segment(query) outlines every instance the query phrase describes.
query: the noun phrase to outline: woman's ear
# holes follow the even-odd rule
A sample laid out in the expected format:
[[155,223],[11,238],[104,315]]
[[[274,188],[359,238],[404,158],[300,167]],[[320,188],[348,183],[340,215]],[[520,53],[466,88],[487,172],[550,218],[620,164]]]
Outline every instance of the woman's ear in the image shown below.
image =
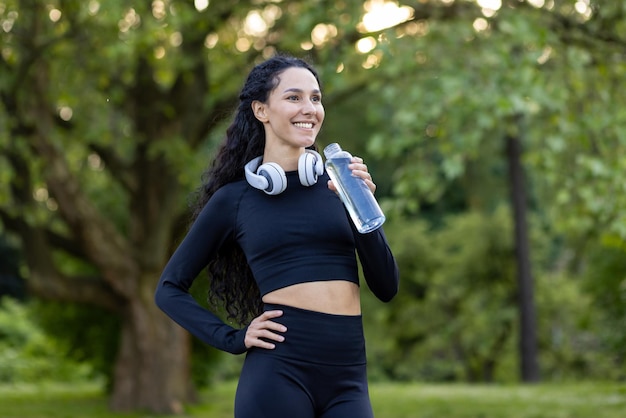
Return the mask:
[[252,102],[251,106],[254,114],[257,119],[263,123],[267,122],[266,107],[265,103],[256,100]]

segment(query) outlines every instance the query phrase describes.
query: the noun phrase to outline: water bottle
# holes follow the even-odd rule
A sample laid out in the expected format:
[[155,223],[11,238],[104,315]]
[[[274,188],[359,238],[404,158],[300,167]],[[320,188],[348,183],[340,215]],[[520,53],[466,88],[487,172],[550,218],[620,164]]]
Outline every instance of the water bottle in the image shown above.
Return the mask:
[[358,232],[364,234],[372,231],[380,227],[385,222],[385,217],[379,205],[370,189],[362,178],[352,175],[351,169],[347,166],[351,163],[352,155],[348,152],[342,150],[339,144],[333,143],[325,147],[324,152],[326,159],[325,167],[331,179],[336,187],[340,198],[347,209],[350,216]]

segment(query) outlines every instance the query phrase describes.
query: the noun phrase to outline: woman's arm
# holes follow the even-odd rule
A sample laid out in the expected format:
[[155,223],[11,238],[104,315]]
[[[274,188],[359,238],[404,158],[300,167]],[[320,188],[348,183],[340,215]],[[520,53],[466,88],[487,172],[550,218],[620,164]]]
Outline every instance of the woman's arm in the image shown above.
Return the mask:
[[397,294],[399,287],[399,272],[397,264],[388,244],[382,227],[376,230],[366,234],[362,234],[356,231],[356,227],[352,226],[357,250],[365,279],[371,291],[383,302],[388,302]]
[[155,293],[155,302],[169,317],[202,341],[221,350],[236,354],[246,352],[245,339],[246,329],[238,330],[224,323],[218,316],[199,305],[189,292],[191,285],[223,243],[231,236],[233,228],[234,206],[232,198],[220,190],[209,200],[164,268]]
[[[389,301],[397,294],[399,287],[399,272],[397,264],[388,244],[382,227],[369,233],[363,234],[359,233],[352,222],[350,221],[354,236],[356,247],[367,284],[375,295],[381,300],[385,302]],[[374,194],[376,187],[368,170],[367,166],[360,157],[353,157],[350,167],[354,175],[362,178]],[[328,185],[331,190],[336,191],[336,188],[330,180]]]

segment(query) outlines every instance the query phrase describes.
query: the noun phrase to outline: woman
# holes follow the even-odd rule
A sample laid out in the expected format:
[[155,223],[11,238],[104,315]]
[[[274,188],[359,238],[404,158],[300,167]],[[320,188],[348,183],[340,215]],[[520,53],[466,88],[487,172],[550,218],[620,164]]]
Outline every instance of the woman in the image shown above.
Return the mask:
[[[398,270],[382,229],[366,234],[357,233],[323,168],[321,157],[314,151],[316,138],[325,116],[319,79],[315,70],[304,61],[292,57],[276,56],[256,66],[249,75],[240,95],[240,103],[223,145],[208,171],[193,225],[163,271],[155,296],[157,305],[174,320],[203,341],[217,348],[235,354],[247,352],[236,394],[234,415],[239,418],[284,417],[365,418],[373,416],[367,388],[365,346],[362,327],[356,249],[367,283],[375,295],[383,301],[390,301],[398,290]],[[224,304],[230,317],[239,321],[243,328],[235,329],[199,305],[187,292],[195,278],[207,265],[210,277],[210,301]],[[363,161],[355,156],[351,165],[353,174],[362,178],[373,192],[376,187]]]

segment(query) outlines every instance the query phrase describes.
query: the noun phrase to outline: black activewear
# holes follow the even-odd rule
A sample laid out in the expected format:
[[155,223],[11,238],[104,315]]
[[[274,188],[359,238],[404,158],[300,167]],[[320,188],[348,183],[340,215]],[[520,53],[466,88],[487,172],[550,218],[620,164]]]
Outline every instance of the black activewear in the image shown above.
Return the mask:
[[360,315],[350,316],[325,314],[281,305],[266,305],[264,310],[282,310],[284,315],[274,320],[288,327],[284,340],[272,350],[253,348],[248,351],[239,381],[235,399],[235,418],[372,418],[373,414],[368,392],[365,344]]
[[201,340],[219,349],[237,354],[245,352],[244,340],[246,329],[237,330],[226,324],[218,317],[200,306],[188,292],[192,283],[222,245],[235,241],[243,250],[262,295],[277,289],[303,282],[334,280],[345,280],[359,284],[355,248],[358,253],[365,279],[373,293],[383,301],[388,301],[396,294],[398,286],[398,270],[382,229],[366,234],[356,232],[338,196],[327,187],[328,175],[322,174],[315,185],[308,187],[300,185],[297,172],[288,172],[287,176],[288,186],[282,194],[272,196],[252,187],[244,180],[229,183],[217,191],[205,206],[163,271],[155,296],[156,304],[174,320]]

